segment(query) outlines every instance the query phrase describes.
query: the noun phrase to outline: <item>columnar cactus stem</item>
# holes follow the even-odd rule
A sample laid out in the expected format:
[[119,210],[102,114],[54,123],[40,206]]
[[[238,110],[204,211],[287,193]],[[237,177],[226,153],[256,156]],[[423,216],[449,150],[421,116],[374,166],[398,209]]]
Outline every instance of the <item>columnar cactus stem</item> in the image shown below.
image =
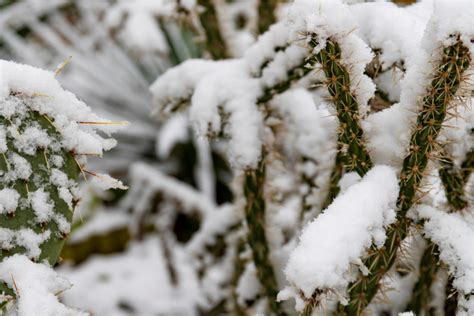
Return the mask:
[[[347,170],[352,171],[356,171],[361,177],[371,168],[372,164],[369,154],[365,147],[363,137],[363,131],[359,123],[359,106],[357,101],[351,90],[351,83],[349,74],[347,69],[341,62],[341,50],[337,42],[331,40],[327,40],[326,47],[316,54],[316,59],[321,65],[327,80],[327,87],[330,94],[335,105],[340,124],[339,141],[342,145],[343,157]],[[318,43],[314,38],[310,44],[315,48]]]
[[453,99],[462,81],[464,72],[469,67],[470,61],[470,56],[468,48],[464,46],[460,40],[454,44],[444,48],[441,62],[437,68],[428,93],[423,99],[421,112],[418,116],[416,126],[411,138],[409,152],[404,160],[400,178],[400,190],[397,202],[397,215],[396,222],[389,226],[387,230],[387,238],[383,247],[379,248],[373,245],[368,256],[363,262],[370,272],[366,275],[362,275],[349,285],[349,303],[345,306],[340,306],[339,310],[348,315],[360,315],[373,298],[380,287],[380,282],[382,278],[395,262],[396,254],[401,242],[407,235],[411,220],[405,215],[415,202],[415,197],[423,178],[423,174],[436,144],[436,140],[446,115],[446,111]]
[[214,1],[210,0],[198,0],[197,2],[200,7],[199,18],[201,24],[204,30],[206,38],[206,49],[215,60],[228,58],[229,56],[227,45],[220,31],[220,27],[218,17],[215,6]]
[[263,153],[257,169],[250,169],[245,171],[244,186],[244,195],[246,199],[245,212],[248,229],[248,241],[252,250],[253,258],[257,271],[257,276],[263,287],[266,295],[271,312],[275,315],[283,315],[285,314],[280,304],[276,300],[278,292],[278,287],[273,267],[269,257],[270,251],[265,233],[265,199],[264,195],[265,179],[265,158]]
[[411,299],[408,305],[407,309],[419,316],[423,311],[427,316],[429,313],[431,298],[431,288],[437,273],[439,270],[439,250],[437,245],[430,241],[422,256],[420,263],[419,278],[412,291]]
[[[474,152],[472,151],[467,154],[465,159],[461,166],[461,170],[455,170],[453,160],[446,154],[441,161],[442,166],[439,171],[440,177],[444,187],[446,195],[451,211],[459,211],[467,207],[468,203],[464,195],[464,189],[472,168]],[[417,314],[423,312],[427,315],[429,308],[429,304],[432,297],[430,290],[440,265],[439,258],[439,251],[438,246],[428,240],[429,244],[422,257],[419,270],[419,278],[413,290],[411,300],[408,305],[407,309]],[[453,285],[451,277],[447,284],[447,288]]]
[[[337,112],[337,116],[340,124],[338,140],[339,144],[334,167],[331,173],[330,183],[328,195],[324,201],[323,208],[327,207],[337,195],[340,189],[338,184],[343,174],[344,170],[355,171],[361,176],[365,175],[372,166],[370,156],[364,145],[363,135],[363,131],[359,123],[359,106],[357,101],[351,90],[351,83],[348,71],[341,62],[341,50],[337,42],[331,40],[327,40],[326,47],[313,56],[321,66],[327,80],[327,87],[328,91],[331,96]],[[306,304],[303,315],[310,315],[315,304],[312,301]],[[311,47],[315,47],[319,44],[313,38],[310,43]]]

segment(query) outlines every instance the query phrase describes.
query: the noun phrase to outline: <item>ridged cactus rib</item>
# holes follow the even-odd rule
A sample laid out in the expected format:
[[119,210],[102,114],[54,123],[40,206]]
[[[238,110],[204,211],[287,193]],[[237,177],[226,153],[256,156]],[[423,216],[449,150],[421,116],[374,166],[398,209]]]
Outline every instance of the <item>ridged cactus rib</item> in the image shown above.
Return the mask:
[[[339,142],[342,146],[343,160],[348,171],[355,171],[362,177],[372,166],[370,156],[364,145],[363,135],[363,131],[359,123],[359,106],[357,101],[351,90],[351,85],[350,76],[346,66],[341,63],[341,57],[342,53],[338,43],[331,40],[327,40],[326,46],[315,55],[316,59],[320,63],[326,77],[328,91],[331,96],[337,112],[337,116],[340,123],[339,138]],[[310,44],[314,47],[318,45],[317,41],[313,39]]]
[[[423,254],[419,269],[419,277],[413,289],[411,299],[408,305],[407,310],[413,311],[417,315],[423,313],[428,314],[429,310],[429,305],[432,298],[431,287],[434,281],[440,266],[439,257],[439,250],[437,245],[428,240],[428,246]],[[439,170],[440,178],[442,182],[448,202],[451,211],[459,211],[467,207],[468,203],[464,194],[465,185],[472,170],[474,151],[467,153],[466,158],[462,164],[460,170],[455,169],[452,159],[446,155],[441,159],[441,167]],[[447,283],[447,287],[452,287],[452,279]]]
[[285,315],[285,314],[280,304],[276,299],[278,292],[278,287],[273,267],[269,259],[270,251],[265,233],[265,205],[266,205],[264,193],[265,181],[265,157],[260,160],[258,168],[245,171],[244,186],[244,195],[246,199],[245,212],[246,220],[248,228],[248,242],[251,248],[253,257],[257,272],[257,276],[263,288],[269,304],[270,310],[273,315]]
[[407,235],[411,220],[405,215],[415,202],[415,197],[421,183],[425,169],[436,145],[436,140],[446,116],[446,111],[454,98],[462,81],[465,70],[469,67],[470,61],[469,49],[460,41],[443,49],[442,59],[436,71],[427,95],[423,98],[421,111],[417,118],[416,126],[410,140],[409,152],[404,160],[400,178],[400,190],[397,202],[397,213],[396,222],[387,227],[387,238],[383,247],[379,248],[373,244],[367,257],[363,262],[369,271],[368,275],[360,275],[357,280],[351,283],[348,288],[349,294],[349,303],[345,306],[339,306],[339,311],[346,315],[360,315],[376,294],[380,287],[380,282],[384,275],[392,266],[395,261],[397,251],[401,242]]
[[[0,116],[0,129],[7,131],[7,150],[0,155],[0,192],[9,192],[20,195],[14,209],[3,209],[0,215],[0,261],[14,254],[26,254],[30,259],[40,262],[46,259],[51,266],[57,262],[66,237],[69,232],[69,225],[72,219],[75,201],[65,198],[75,186],[80,171],[73,155],[61,147],[61,134],[57,131],[50,118],[30,109],[28,104],[32,100],[28,97],[11,95],[10,98],[19,103],[26,105],[26,111],[8,118]],[[34,151],[30,151],[32,147],[24,147],[20,139],[33,142],[35,136],[43,138],[44,143],[48,140],[49,144],[38,144]],[[0,284],[0,291],[13,295],[13,291],[4,284]],[[66,188],[58,183],[57,177],[62,177],[67,181]],[[31,132],[31,137],[18,138],[24,136]]]

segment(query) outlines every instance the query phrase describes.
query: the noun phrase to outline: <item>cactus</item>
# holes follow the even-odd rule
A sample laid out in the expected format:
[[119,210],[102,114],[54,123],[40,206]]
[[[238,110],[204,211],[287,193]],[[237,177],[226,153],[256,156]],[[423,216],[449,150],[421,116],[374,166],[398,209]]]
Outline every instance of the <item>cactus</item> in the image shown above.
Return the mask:
[[380,248],[373,246],[368,256],[364,261],[364,265],[369,268],[369,276],[361,276],[349,286],[350,303],[339,309],[349,315],[359,315],[372,299],[380,288],[380,280],[391,267],[395,261],[396,253],[402,240],[406,237],[412,221],[405,215],[415,202],[415,197],[423,178],[423,174],[436,145],[436,139],[446,116],[446,112],[452,101],[463,79],[463,75],[470,63],[470,55],[469,50],[459,39],[456,43],[443,49],[443,56],[437,68],[428,93],[422,100],[422,109],[418,116],[415,129],[411,137],[409,153],[404,160],[400,180],[400,190],[397,202],[397,221],[387,229],[387,238],[384,246]]
[[[336,313],[347,315],[361,315],[382,287],[383,281],[402,252],[400,247],[414,221],[406,214],[416,204],[423,182],[431,183],[425,176],[429,164],[435,161],[439,146],[437,139],[450,109],[454,107],[471,59],[464,29],[437,33],[436,13],[425,35],[423,47],[415,40],[405,47],[396,33],[393,41],[384,39],[392,30],[379,31],[366,22],[388,8],[400,16],[407,13],[397,6],[379,6],[374,4],[354,5],[353,10],[338,1],[320,0],[315,2],[298,0],[290,10],[286,22],[274,25],[247,50],[243,58],[212,63],[201,68],[197,63],[180,66],[158,79],[154,90],[159,112],[171,114],[186,109],[190,103],[189,115],[199,134],[222,137],[231,162],[237,173],[237,207],[242,202],[244,216],[240,220],[244,224],[235,229],[245,231],[261,290],[244,299],[256,299],[255,309],[263,308],[260,299],[265,299],[272,314],[285,314],[288,308],[276,300],[295,299],[296,309],[304,315],[310,315],[315,307],[328,306],[327,301],[337,301]],[[298,137],[292,134],[295,129],[303,137],[311,138],[313,130],[298,126],[304,116],[312,113],[305,107],[299,108],[298,104],[314,105],[317,109],[335,117],[340,125],[337,134],[331,129],[331,135],[321,133],[318,137],[331,144],[330,151],[336,156],[324,156],[324,146],[309,155],[303,150],[294,150]],[[424,267],[412,297],[414,310],[426,309],[429,299],[426,295],[439,265],[436,254],[443,251],[442,246],[431,242],[422,260]],[[448,161],[441,170],[440,178],[449,185],[448,199],[453,203],[467,205],[458,185],[466,181],[468,175],[451,173]],[[289,285],[278,294],[282,257],[286,257],[288,250],[293,251],[284,270]],[[232,275],[232,301],[240,299],[236,283],[248,281],[250,273],[238,280],[240,275]],[[384,109],[373,107],[372,113],[366,111],[375,94],[384,100]],[[406,76],[401,85],[386,78],[395,67],[399,78]],[[288,108],[301,110],[300,117],[292,121],[286,117]],[[320,259],[332,245],[339,258]],[[185,78],[182,87],[174,87],[167,84],[173,78]],[[361,28],[349,21],[352,13],[359,14]],[[236,274],[246,271],[237,260],[228,260],[234,262]],[[321,216],[316,218],[302,231],[305,221],[322,212]],[[176,100],[185,101],[169,110],[165,109]],[[421,58],[409,58],[416,47]],[[290,215],[301,214],[295,222],[290,222]],[[323,173],[317,166],[321,161],[325,161]],[[348,240],[354,241],[353,248],[348,249]],[[289,217],[280,218],[280,211]],[[370,77],[380,85],[375,86]],[[301,89],[307,97],[301,97]]]
[[[460,211],[469,206],[464,193],[466,183],[471,172],[472,167],[473,151],[466,153],[466,157],[461,165],[461,169],[457,171],[452,160],[446,153],[441,160],[441,166],[439,170],[440,178],[443,184],[449,207],[452,212]],[[423,311],[427,314],[432,296],[430,290],[440,266],[439,254],[439,250],[437,245],[428,240],[428,246],[423,254],[419,267],[419,277],[412,291],[412,296],[407,308],[417,314]],[[451,294],[453,278],[450,277],[446,286],[447,292],[447,299],[446,306],[453,305],[451,301],[455,300],[455,295]]]
[[[89,172],[83,168],[88,155],[101,155],[103,151],[115,146],[115,141],[102,138],[95,130],[103,130],[108,134],[113,131],[114,127],[107,131],[105,125],[111,124],[92,114],[87,106],[70,93],[63,90],[55,79],[53,73],[27,66],[1,61],[0,68],[3,75],[0,114],[0,261],[5,262],[18,255],[22,255],[24,259],[53,266],[58,262],[63,245],[69,232],[75,206],[79,200],[78,178],[81,172]],[[98,178],[92,181],[98,181],[104,188],[119,187],[124,188],[121,183],[105,175],[91,173]],[[20,296],[16,289],[3,278],[0,291],[7,294],[4,298],[2,304],[8,303],[10,297]],[[82,129],[81,124],[89,124],[93,126]]]
[[[2,248],[0,252],[0,260],[17,253],[26,254],[35,261],[47,260],[50,265],[54,265],[58,259],[66,237],[69,232],[69,225],[72,219],[74,205],[78,200],[65,200],[63,194],[67,188],[61,187],[53,180],[53,171],[56,175],[66,176],[67,181],[75,186],[80,170],[73,154],[60,147],[61,135],[53,124],[52,119],[29,108],[26,113],[17,116],[0,118],[0,130],[12,130],[7,139],[7,149],[0,160],[0,191],[9,192],[16,201],[17,207],[4,210],[1,215],[0,225],[2,234],[11,235],[6,239],[2,239]],[[30,128],[39,129],[47,135],[51,142],[48,146],[39,145],[34,152],[25,153],[15,145],[15,141],[10,134],[16,132],[23,134]],[[29,98],[19,95],[11,95],[10,98],[26,105],[30,102]],[[42,240],[30,249],[30,245],[25,245],[21,238],[31,238],[33,243],[36,238]],[[13,295],[12,289],[0,284],[0,290]],[[31,169],[23,174],[19,168]],[[17,120],[21,121],[20,125],[13,125]],[[39,246],[38,251],[34,248]]]

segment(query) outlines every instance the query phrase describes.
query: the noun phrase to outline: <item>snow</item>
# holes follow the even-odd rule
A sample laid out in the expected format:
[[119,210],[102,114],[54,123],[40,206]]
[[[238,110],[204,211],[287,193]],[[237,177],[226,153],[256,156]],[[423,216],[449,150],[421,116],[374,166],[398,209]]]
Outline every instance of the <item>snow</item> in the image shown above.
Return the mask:
[[463,294],[470,294],[474,289],[474,255],[472,251],[472,241],[474,237],[474,231],[472,224],[471,214],[453,213],[447,213],[441,210],[425,205],[420,205],[417,209],[420,217],[426,220],[424,224],[424,232],[431,240],[439,246],[440,250],[440,259],[448,265],[450,273],[454,275],[455,279],[453,284],[455,288]]
[[261,152],[262,116],[256,105],[256,100],[260,93],[258,81],[248,76],[245,66],[241,61],[231,61],[220,66],[219,71],[209,74],[200,80],[191,99],[190,119],[198,136],[217,135],[222,132],[229,137],[227,152],[230,163],[238,169],[253,168],[257,166]]
[[[1,60],[0,65],[0,99],[5,100],[6,110],[2,111],[1,115],[8,118],[14,115],[23,115],[25,110],[17,98],[10,96],[11,92],[30,99],[29,107],[41,114],[49,116],[53,121],[56,128],[61,132],[64,139],[63,146],[70,150],[76,150],[77,153],[81,153],[81,149],[93,148],[98,155],[102,154],[102,150],[109,149],[109,141],[98,135],[95,130],[109,134],[121,128],[121,124],[108,124],[110,122],[99,117],[92,113],[89,107],[79,100],[70,92],[64,90],[55,78],[54,73],[29,66]],[[23,134],[27,139],[34,138],[25,143],[34,142],[26,147],[27,152],[31,152],[34,145],[44,145],[49,142],[36,130],[30,136]],[[103,124],[89,124],[90,122]]]
[[272,60],[276,56],[275,48],[283,48],[288,44],[289,38],[289,30],[283,21],[270,26],[269,30],[260,36],[255,44],[249,47],[244,54],[243,58],[248,66],[250,73],[255,76],[259,75],[262,67],[265,63]]
[[29,194],[29,200],[30,198],[32,208],[36,216],[37,222],[41,224],[49,222],[53,215],[54,201],[50,199],[50,195],[42,189],[37,190]]
[[118,189],[125,190],[129,188],[120,181],[106,174],[98,174],[100,173],[93,175],[92,179],[90,181],[92,185],[101,190]]
[[280,293],[280,299],[288,298],[288,293],[296,293],[301,290],[305,297],[310,298],[316,289],[343,291],[352,278],[350,271],[352,265],[359,265],[361,257],[373,242],[380,247],[386,238],[384,228],[395,220],[395,204],[398,193],[398,185],[395,171],[387,166],[375,166],[357,183],[352,186],[343,194],[337,197],[324,213],[311,222],[304,228],[299,240],[299,244],[291,254],[285,269],[286,278],[291,285],[289,289]]
[[176,110],[175,107],[190,99],[198,82],[206,75],[213,72],[219,68],[223,62],[218,62],[207,60],[192,59],[184,62],[177,66],[170,69],[160,76],[157,79],[149,88],[153,95],[153,101],[155,108],[151,114],[157,116],[163,115],[166,116]]
[[70,287],[70,283],[64,277],[60,276],[47,265],[39,263],[34,263],[24,256],[18,255],[14,255],[3,260],[0,264],[0,280],[6,283],[12,289],[16,292],[17,302],[8,315],[25,316],[37,315],[44,316],[60,315],[69,316],[86,316],[87,314],[67,307],[60,302],[57,295]]
[[318,43],[313,52],[316,53],[325,47],[326,43],[329,39],[338,43],[341,49],[341,63],[348,70],[351,81],[351,92],[357,99],[359,106],[359,112],[363,117],[368,111],[368,100],[372,97],[375,90],[375,85],[364,73],[366,65],[372,61],[373,54],[367,44],[353,32],[357,29],[357,23],[347,6],[338,0],[322,0],[318,1],[304,0],[298,0],[290,9],[288,15],[288,22],[292,32],[291,36],[293,40],[301,40],[301,34],[305,34],[307,41],[311,40],[311,36],[315,35]]
[[[179,264],[184,258],[176,257],[175,266],[178,270],[179,279],[176,287],[172,286],[166,271],[165,260],[159,238],[154,237],[145,239],[143,243],[133,243],[125,253],[108,256],[96,256],[77,268],[62,267],[58,270],[67,277],[73,286],[70,290],[64,293],[64,302],[70,306],[76,306],[89,311],[95,315],[108,316],[124,316],[132,314],[143,315],[161,314],[166,315],[192,315],[196,313],[195,307],[199,300],[199,289],[195,278],[188,264]],[[127,305],[131,308],[132,312],[122,309],[122,305]]]
[[[400,102],[387,109],[371,115],[363,124],[366,134],[367,146],[375,163],[385,164],[400,166],[407,150],[412,128],[414,124],[421,100],[428,90],[443,48],[454,43],[450,34],[463,34],[461,38],[466,46],[470,47],[472,55],[472,43],[467,43],[466,36],[470,38],[474,35],[472,23],[459,22],[453,23],[443,23],[439,21],[470,21],[459,17],[457,12],[463,12],[462,16],[474,14],[472,2],[462,0],[454,2],[445,0],[435,2],[433,14],[426,28],[416,53],[412,53],[405,61],[407,68],[406,74],[401,83],[401,93]],[[418,32],[415,27],[414,40]]]
[[174,147],[177,143],[182,143],[186,142],[189,138],[188,126],[189,122],[185,116],[181,114],[177,114],[165,122],[160,130],[156,146],[156,151],[158,156],[162,158],[166,158],[171,152]]
[[10,214],[14,213],[18,205],[20,194],[15,190],[7,188],[5,188],[0,190],[0,214],[6,214],[4,213]]

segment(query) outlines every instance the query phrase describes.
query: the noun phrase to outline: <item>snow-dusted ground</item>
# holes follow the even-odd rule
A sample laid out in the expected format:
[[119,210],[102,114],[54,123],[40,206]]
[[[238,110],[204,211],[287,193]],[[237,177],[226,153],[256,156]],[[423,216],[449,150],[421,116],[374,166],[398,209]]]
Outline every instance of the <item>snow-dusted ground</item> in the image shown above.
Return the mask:
[[[124,253],[107,256],[95,256],[76,268],[64,266],[58,269],[59,273],[69,279],[73,287],[64,293],[62,297],[66,305],[79,308],[91,312],[95,315],[107,316],[146,315],[192,315],[196,313],[195,307],[200,298],[198,286],[190,267],[183,264],[177,266],[179,275],[178,286],[173,286],[168,276],[160,240],[156,237],[150,237],[141,242],[133,242]],[[178,251],[176,260],[182,259],[183,254]]]

